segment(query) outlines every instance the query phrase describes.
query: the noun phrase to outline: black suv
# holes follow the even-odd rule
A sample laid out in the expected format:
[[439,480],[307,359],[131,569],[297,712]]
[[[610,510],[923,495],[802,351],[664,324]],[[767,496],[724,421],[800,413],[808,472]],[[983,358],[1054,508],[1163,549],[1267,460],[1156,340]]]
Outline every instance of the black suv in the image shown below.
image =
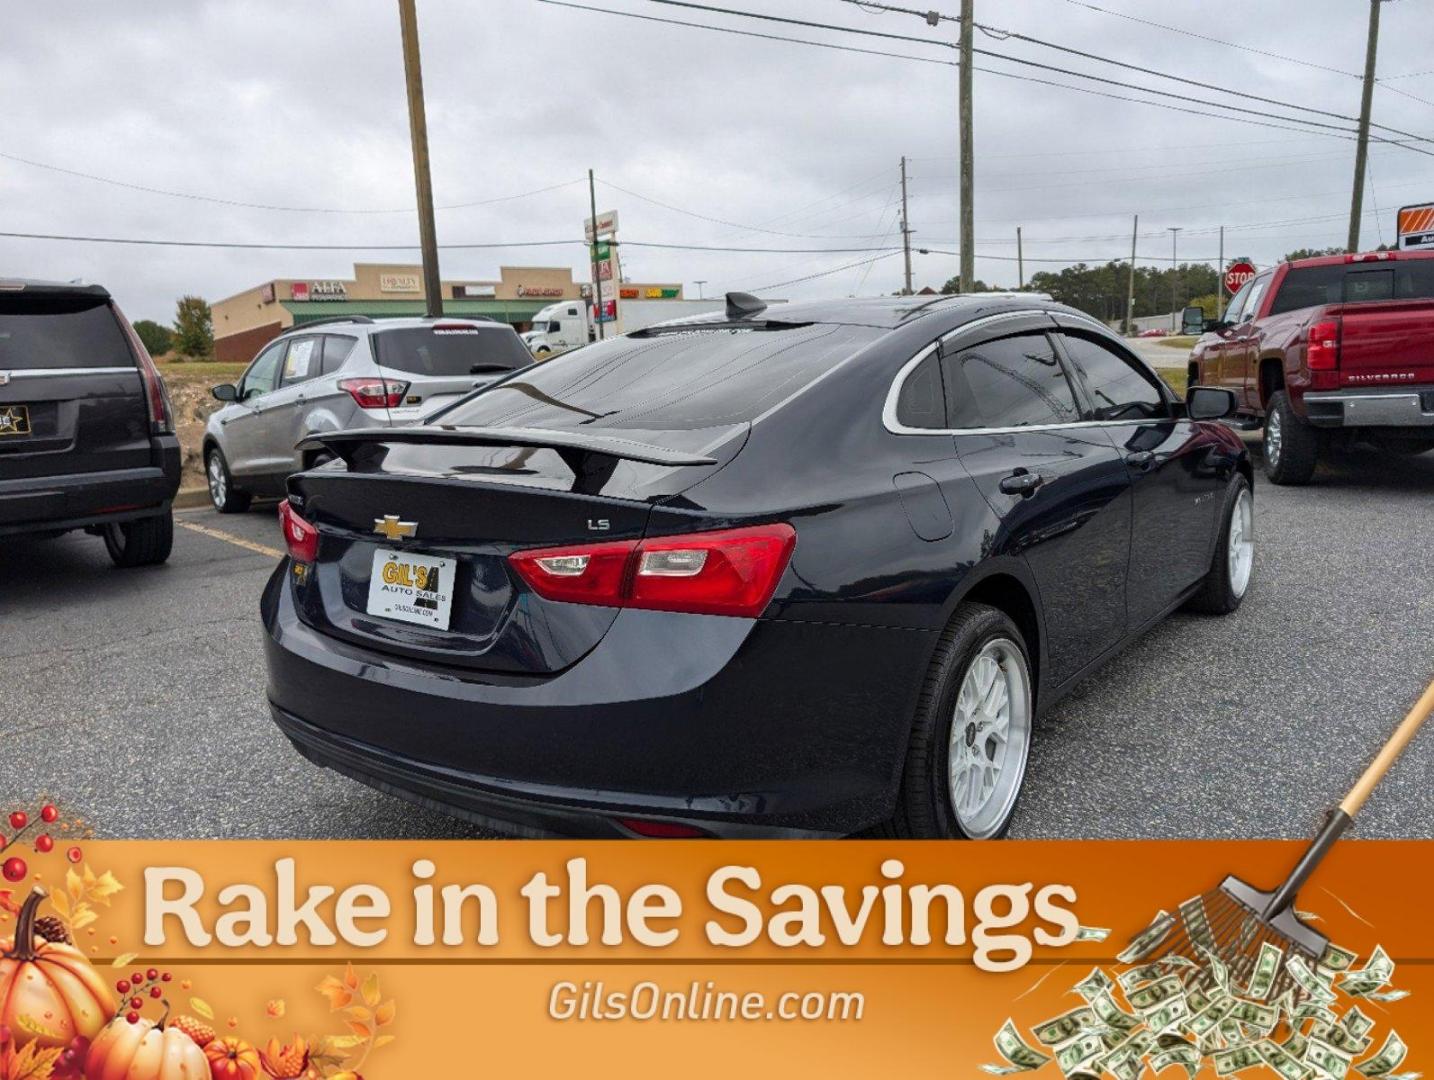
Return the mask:
[[180,483],[180,451],[167,390],[150,356],[106,290],[100,286],[0,279],[0,535],[55,536],[77,527],[102,537],[116,565],[135,566],[165,562],[172,547],[171,503]]

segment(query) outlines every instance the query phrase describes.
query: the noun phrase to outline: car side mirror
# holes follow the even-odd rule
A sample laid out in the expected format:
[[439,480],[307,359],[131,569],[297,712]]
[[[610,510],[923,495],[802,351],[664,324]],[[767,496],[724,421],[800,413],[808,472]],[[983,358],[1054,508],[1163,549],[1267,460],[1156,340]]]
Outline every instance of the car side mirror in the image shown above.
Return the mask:
[[1213,387],[1195,386],[1188,388],[1186,397],[1187,415],[1191,420],[1218,420],[1233,416],[1237,408],[1237,399],[1234,392],[1228,389]]
[[1233,325],[1229,321],[1222,319],[1206,319],[1203,325],[1203,332],[1208,333],[1213,332],[1218,333],[1228,329]]
[[235,385],[231,384],[220,384],[211,388],[211,394],[218,400],[224,402],[232,402],[238,400],[238,391]]

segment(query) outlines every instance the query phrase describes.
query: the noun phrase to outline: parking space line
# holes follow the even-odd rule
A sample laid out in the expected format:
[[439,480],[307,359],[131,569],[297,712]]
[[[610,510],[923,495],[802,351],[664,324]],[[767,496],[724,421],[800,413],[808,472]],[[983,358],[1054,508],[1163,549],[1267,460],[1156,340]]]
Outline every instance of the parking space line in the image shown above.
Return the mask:
[[227,532],[176,518],[175,525],[203,535],[226,542],[253,552],[274,558],[282,558],[285,553],[279,549],[254,542]]

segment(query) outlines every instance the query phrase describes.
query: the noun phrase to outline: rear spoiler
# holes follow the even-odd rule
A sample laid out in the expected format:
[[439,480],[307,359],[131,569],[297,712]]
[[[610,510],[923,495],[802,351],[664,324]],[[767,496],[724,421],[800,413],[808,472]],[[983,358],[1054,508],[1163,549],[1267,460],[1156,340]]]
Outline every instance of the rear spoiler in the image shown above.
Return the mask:
[[567,430],[508,427],[467,427],[452,425],[421,425],[387,428],[367,428],[312,434],[300,441],[295,449],[327,449],[350,463],[364,445],[391,443],[457,444],[483,446],[530,446],[555,450],[575,473],[581,475],[591,470],[593,457],[674,467],[717,465],[719,459],[703,454],[673,449],[602,434]]

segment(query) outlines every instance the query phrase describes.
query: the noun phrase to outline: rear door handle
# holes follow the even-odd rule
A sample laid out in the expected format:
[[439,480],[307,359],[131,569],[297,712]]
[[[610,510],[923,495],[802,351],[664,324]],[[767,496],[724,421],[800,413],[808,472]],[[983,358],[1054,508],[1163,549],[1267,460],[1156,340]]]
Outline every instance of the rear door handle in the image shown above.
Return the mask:
[[1001,492],[1008,495],[1019,495],[1023,497],[1030,497],[1045,482],[1045,478],[1039,473],[1032,473],[1022,469],[1018,469],[1013,473],[1001,479],[998,486]]
[[1152,466],[1156,459],[1155,453],[1151,451],[1137,451],[1126,456],[1125,460],[1127,464],[1142,471],[1146,470]]

